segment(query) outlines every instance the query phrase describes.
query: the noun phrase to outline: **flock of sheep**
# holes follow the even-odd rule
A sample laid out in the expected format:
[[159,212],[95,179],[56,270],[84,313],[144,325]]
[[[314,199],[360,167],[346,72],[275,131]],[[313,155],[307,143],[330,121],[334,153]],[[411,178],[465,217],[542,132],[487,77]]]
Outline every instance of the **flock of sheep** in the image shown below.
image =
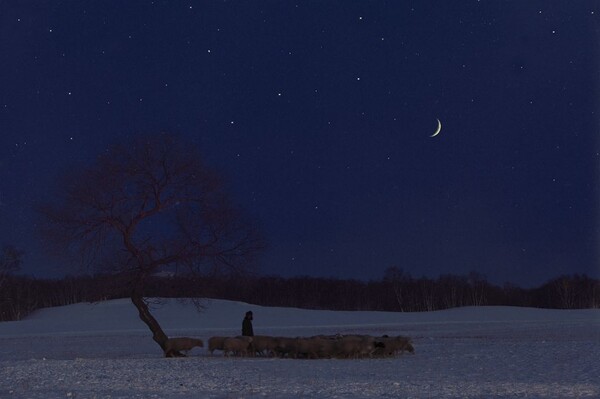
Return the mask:
[[[208,350],[211,355],[217,350],[222,351],[224,356],[259,356],[318,359],[323,358],[353,358],[376,357],[389,357],[406,352],[415,353],[410,338],[401,336],[391,337],[386,336],[378,337],[367,335],[341,335],[321,335],[310,337],[288,337],[256,336],[251,337],[245,336],[228,337],[216,336],[208,339]],[[166,357],[181,356],[180,352],[186,352],[195,347],[204,347],[203,340],[185,337],[169,338],[165,345],[164,353]]]
[[414,354],[414,349],[409,338],[401,336],[393,337],[375,337],[368,335],[336,335],[328,336],[322,335],[310,337],[295,337],[297,338],[264,336],[259,336],[249,337],[242,336],[232,337],[211,337],[208,341],[208,350],[212,355],[216,349],[222,352],[224,356],[260,356],[315,359],[324,358],[353,358],[376,357],[389,357],[407,351]]

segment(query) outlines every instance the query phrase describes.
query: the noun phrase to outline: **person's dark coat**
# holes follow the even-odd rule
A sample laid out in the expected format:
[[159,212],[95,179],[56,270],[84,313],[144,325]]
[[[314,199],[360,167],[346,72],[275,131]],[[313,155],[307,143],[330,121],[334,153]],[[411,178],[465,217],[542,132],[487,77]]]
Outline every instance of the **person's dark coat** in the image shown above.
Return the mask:
[[242,336],[254,336],[252,322],[252,313],[248,312],[245,317],[242,324]]

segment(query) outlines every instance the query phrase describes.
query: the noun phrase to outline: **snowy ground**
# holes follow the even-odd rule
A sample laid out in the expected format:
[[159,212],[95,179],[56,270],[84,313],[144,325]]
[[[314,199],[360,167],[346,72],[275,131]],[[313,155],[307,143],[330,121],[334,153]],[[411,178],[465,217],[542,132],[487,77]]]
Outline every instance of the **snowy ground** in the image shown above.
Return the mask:
[[217,300],[208,301],[205,312],[197,313],[194,307],[171,300],[155,310],[154,314],[170,336],[194,336],[206,339],[213,335],[238,335],[245,311],[253,309],[255,334],[286,336],[308,336],[317,334],[350,333],[405,335],[412,337],[416,353],[391,359],[342,360],[338,359],[306,360],[256,358],[224,358],[219,355],[209,356],[204,349],[194,349],[188,358],[164,358],[144,324],[138,320],[135,308],[125,299],[95,304],[81,304],[38,311],[25,321],[0,323],[0,398],[297,398],[354,398],[377,397],[404,398],[533,398],[600,397],[600,310],[565,311],[502,307],[465,308],[425,313],[341,312],[259,307],[241,303]]

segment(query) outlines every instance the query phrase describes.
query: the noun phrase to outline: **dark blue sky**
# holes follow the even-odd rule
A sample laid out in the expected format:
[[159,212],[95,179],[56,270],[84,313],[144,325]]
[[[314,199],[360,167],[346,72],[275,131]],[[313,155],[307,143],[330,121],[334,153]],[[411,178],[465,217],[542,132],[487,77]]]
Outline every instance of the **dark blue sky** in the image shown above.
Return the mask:
[[[538,284],[563,273],[583,273],[600,277],[600,44],[600,1],[231,1],[14,1],[0,1],[0,243],[13,244],[28,252],[22,272],[42,276],[57,275],[57,262],[44,256],[36,231],[34,206],[54,196],[58,176],[67,169],[85,167],[112,142],[142,133],[165,131],[180,133],[199,145],[208,162],[226,174],[234,199],[259,221],[270,245],[261,262],[263,273],[380,279],[386,267],[397,266],[416,276],[477,271],[496,283],[507,281],[526,286]],[[438,118],[444,127],[439,135],[431,139]]]

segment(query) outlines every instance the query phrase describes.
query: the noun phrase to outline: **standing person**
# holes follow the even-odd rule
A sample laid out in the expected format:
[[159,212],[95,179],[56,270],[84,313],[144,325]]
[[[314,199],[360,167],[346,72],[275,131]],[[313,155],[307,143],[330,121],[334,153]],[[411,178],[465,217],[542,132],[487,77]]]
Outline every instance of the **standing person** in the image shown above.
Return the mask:
[[253,331],[252,321],[253,319],[253,315],[252,311],[248,311],[249,312],[246,312],[244,320],[243,318],[242,329],[242,335],[245,336],[254,336]]

